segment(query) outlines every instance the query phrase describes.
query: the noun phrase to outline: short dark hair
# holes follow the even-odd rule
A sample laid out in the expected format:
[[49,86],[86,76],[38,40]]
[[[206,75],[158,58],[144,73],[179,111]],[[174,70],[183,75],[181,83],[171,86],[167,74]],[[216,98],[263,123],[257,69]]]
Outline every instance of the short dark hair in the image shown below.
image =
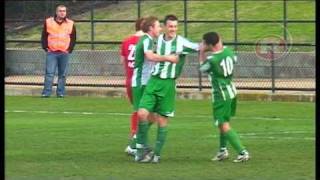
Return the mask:
[[170,14],[166,16],[165,16],[164,20],[164,24],[165,26],[168,20],[174,21],[178,21],[178,19],[175,15],[171,14]]
[[203,36],[203,39],[207,45],[211,45],[214,46],[218,43],[220,38],[218,33],[214,32],[207,32],[209,33],[205,33]]
[[139,18],[138,18],[135,23],[135,27],[136,31],[138,31],[142,29],[143,24],[145,20],[145,18],[143,17]]
[[154,16],[150,16],[146,18],[145,19],[145,20],[142,26],[142,28],[141,28],[143,32],[147,33],[149,31],[150,27],[154,26],[154,24],[157,20],[158,22],[158,18]]

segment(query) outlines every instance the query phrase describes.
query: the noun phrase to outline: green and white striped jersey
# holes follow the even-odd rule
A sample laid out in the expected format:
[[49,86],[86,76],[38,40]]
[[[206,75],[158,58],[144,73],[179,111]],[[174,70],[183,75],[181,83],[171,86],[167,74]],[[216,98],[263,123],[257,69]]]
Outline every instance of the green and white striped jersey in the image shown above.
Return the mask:
[[232,99],[236,96],[237,92],[234,83],[233,85],[232,80],[234,69],[234,64],[235,64],[237,60],[237,56],[235,55],[231,49],[224,46],[222,50],[218,52],[214,52],[209,56],[207,58],[205,62],[201,64],[200,69],[200,71],[209,73],[209,80],[211,81],[212,89],[212,94],[213,100],[224,100]]
[[150,51],[154,51],[154,42],[153,38],[149,35],[145,33],[140,39],[136,46],[135,55],[135,61],[132,79],[132,87],[138,87],[136,86],[146,85],[151,75],[151,73],[152,69],[155,64],[155,63],[145,58],[145,52]]
[[152,76],[154,76],[158,77],[162,79],[174,79],[178,78],[181,73],[183,65],[184,65],[186,55],[192,52],[195,52],[199,50],[199,44],[190,42],[190,41],[183,37],[178,35],[174,38],[168,41],[167,42],[164,38],[164,34],[162,34],[158,37],[157,42],[156,50],[157,54],[162,55],[179,54],[179,59],[178,63],[164,62],[157,62],[152,71]]

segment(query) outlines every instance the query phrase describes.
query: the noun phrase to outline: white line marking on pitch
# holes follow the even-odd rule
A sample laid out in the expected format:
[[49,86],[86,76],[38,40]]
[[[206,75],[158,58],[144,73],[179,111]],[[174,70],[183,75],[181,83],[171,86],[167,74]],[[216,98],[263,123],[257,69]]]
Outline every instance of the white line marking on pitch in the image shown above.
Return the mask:
[[240,137],[242,137],[246,139],[249,139],[247,138],[252,139],[275,139],[284,140],[282,139],[291,140],[313,140],[314,142],[315,138],[313,137],[300,137],[302,138],[296,137],[278,137],[268,136],[270,137],[266,136],[268,137],[262,136],[246,136],[240,135]]
[[[274,140],[277,139],[298,140],[310,140],[314,141],[316,137],[284,137],[264,136],[260,136],[262,135],[266,135],[287,134],[298,134],[315,133],[311,131],[282,131],[272,132],[268,131],[270,132],[259,132],[243,133],[239,133],[240,138],[241,137],[255,139],[270,139]],[[126,113],[106,112],[75,112],[65,111],[61,112],[55,111],[37,111],[17,110],[5,110],[5,113],[31,113],[52,114],[62,114],[91,115],[95,115],[99,114],[104,115],[113,115],[128,116],[132,115],[130,113]],[[235,119],[249,119],[270,120],[285,120],[289,119],[298,120],[305,120],[307,119],[292,118],[288,118],[284,119],[278,118],[257,117],[240,117],[236,118],[235,116]],[[211,116],[199,115],[183,115],[185,116],[180,116],[178,117],[199,118],[212,118]],[[218,138],[218,135],[208,135],[210,136],[205,136],[208,138]]]
[[[256,136],[259,134],[253,133],[239,133],[240,138],[251,139],[269,139],[276,140],[274,139],[284,140],[282,139],[291,140],[310,140],[314,141],[315,139],[315,137],[283,137],[267,136]],[[209,138],[219,138],[219,136],[217,135],[210,135],[205,137]],[[295,132],[291,132],[293,133],[289,133],[291,134],[295,134]],[[278,132],[273,133],[275,134]],[[284,132],[287,133],[289,132]],[[307,131],[306,133],[308,133]],[[270,132],[269,134],[271,134]]]
[[311,131],[276,131],[272,132],[268,131],[269,132],[255,132],[245,133],[241,133],[241,135],[250,136],[264,135],[269,134],[301,134],[310,133],[314,133]]
[[[129,116],[132,114],[130,113],[126,113],[108,112],[79,112],[73,111],[75,112],[65,111],[60,112],[58,111],[37,111],[19,110],[5,110],[5,113],[30,113],[55,114],[70,114],[93,115],[100,115],[98,114],[105,115],[112,115],[125,116]],[[311,119],[303,118],[285,117],[286,118],[272,117],[235,117],[231,119],[253,119],[270,121],[274,121],[291,120],[309,120]],[[180,118],[205,118],[212,119],[213,117],[209,115],[179,115]]]

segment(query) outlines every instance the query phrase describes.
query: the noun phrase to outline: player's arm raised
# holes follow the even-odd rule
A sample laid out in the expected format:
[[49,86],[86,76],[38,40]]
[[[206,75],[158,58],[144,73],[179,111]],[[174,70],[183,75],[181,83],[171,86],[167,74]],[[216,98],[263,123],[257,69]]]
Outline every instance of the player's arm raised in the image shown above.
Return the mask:
[[182,37],[183,49],[182,55],[183,54],[187,54],[197,52],[199,52],[200,47],[200,43],[194,43],[185,38]]

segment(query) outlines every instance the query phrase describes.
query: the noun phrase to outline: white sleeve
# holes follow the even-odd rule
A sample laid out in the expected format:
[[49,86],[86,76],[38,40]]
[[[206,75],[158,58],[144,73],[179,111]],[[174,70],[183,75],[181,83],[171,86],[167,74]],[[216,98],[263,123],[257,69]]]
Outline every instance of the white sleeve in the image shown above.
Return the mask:
[[147,39],[144,39],[143,43],[144,53],[146,53],[148,51],[152,51],[152,43],[150,39],[149,38],[145,38]]
[[198,43],[194,43],[185,38],[182,38],[183,42],[183,45],[184,47],[192,49],[196,51],[199,51],[199,44]]

